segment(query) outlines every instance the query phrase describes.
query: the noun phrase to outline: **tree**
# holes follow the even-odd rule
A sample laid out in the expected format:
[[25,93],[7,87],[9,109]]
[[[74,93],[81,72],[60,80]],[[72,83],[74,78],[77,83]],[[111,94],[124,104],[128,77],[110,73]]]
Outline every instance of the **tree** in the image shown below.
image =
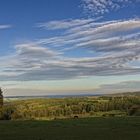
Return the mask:
[[0,87],[0,107],[4,106],[3,105],[3,94],[1,93],[3,93]]

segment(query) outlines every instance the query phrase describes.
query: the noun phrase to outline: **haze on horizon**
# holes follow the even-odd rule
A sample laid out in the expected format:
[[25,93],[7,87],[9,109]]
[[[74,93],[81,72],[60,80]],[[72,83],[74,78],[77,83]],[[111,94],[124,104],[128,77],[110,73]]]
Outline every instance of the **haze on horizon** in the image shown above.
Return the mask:
[[0,80],[0,87],[4,88],[4,96],[29,95],[67,94],[96,93],[98,94],[131,91],[140,91],[140,0],[78,0],[31,0],[27,1],[23,0],[1,0],[0,9]]

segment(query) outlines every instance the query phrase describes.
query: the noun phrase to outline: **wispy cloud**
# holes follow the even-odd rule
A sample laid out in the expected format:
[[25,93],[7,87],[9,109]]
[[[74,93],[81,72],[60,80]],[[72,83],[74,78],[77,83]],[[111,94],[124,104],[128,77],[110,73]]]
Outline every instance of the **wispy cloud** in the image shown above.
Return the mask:
[[12,27],[12,25],[6,25],[2,24],[4,25],[0,24],[0,30],[3,29],[7,29]]
[[[95,22],[93,21],[89,23],[71,28],[66,29],[65,31],[63,30],[63,34],[59,36],[55,36],[51,38],[41,39],[39,40],[41,44],[42,43],[54,46],[63,46],[69,44],[76,43],[74,44],[78,45],[78,42],[83,43],[88,43],[88,41],[97,42],[98,42],[97,38],[102,44],[102,41],[106,41],[105,42],[115,38],[111,38],[116,36],[116,40],[118,37],[118,42],[121,40],[125,40],[125,36],[127,38],[129,37],[128,41],[131,37],[137,36],[138,38],[139,30],[136,30],[140,28],[140,20],[138,19],[132,19],[130,20],[121,20],[102,22]],[[46,29],[50,30],[53,28],[48,28]],[[132,34],[133,30],[135,32]],[[82,19],[81,22],[83,22]],[[61,26],[59,25],[58,25],[59,27]],[[63,28],[63,27],[61,28],[62,30]],[[105,43],[103,44],[106,45]],[[57,28],[56,26],[55,28]],[[125,35],[126,34],[128,35]],[[82,44],[81,45],[82,47]]]
[[52,21],[44,23],[38,23],[36,26],[41,28],[54,30],[59,29],[65,29],[72,28],[73,27],[82,25],[87,24],[94,21],[93,19],[78,19],[72,20],[74,19],[71,19],[67,20],[61,20],[57,21],[56,19],[56,21]]
[[47,44],[45,45],[60,49],[68,50],[70,49],[83,48],[87,50],[95,52],[112,53],[116,53],[124,51],[124,53],[128,54],[138,54],[139,50],[140,34],[140,20],[138,19],[131,19],[129,20],[118,20],[114,21],[98,22],[94,22],[94,21],[89,23],[71,28],[69,28],[65,30],[63,30],[63,34],[60,35],[62,36],[55,36],[51,38],[46,38],[38,40],[38,43],[43,44]]
[[[17,50],[16,54],[10,57],[10,61],[8,58],[3,58],[4,63],[0,64],[3,69],[1,70],[0,75],[0,80],[8,80],[6,81],[13,80],[18,81],[45,80],[60,80],[87,77],[97,75],[95,76],[119,75],[136,74],[140,72],[140,68],[136,68],[125,65],[127,61],[129,61],[128,56],[123,54],[118,56],[113,56],[115,55],[102,57],[94,58],[91,57],[87,58],[67,58],[65,57],[52,55],[52,52],[50,57],[45,57],[45,55],[42,59],[41,53],[42,55],[44,54],[39,52],[35,57],[28,57],[29,52],[30,53],[32,54],[30,49],[29,48],[30,52],[26,51],[26,54],[22,55],[22,53],[18,53],[19,50]],[[134,57],[134,56],[129,55],[130,59]],[[35,51],[32,48],[33,52]],[[127,58],[128,60],[126,60],[126,56]],[[2,57],[1,60],[2,62]]]
[[114,93],[125,92],[140,91],[140,87],[139,84],[140,86],[140,81],[124,81],[126,82],[122,82],[114,84],[108,84],[102,85],[95,91],[102,93],[113,93],[116,92]]
[[[140,62],[140,19],[121,20],[107,21],[103,22],[99,22],[89,19],[80,19],[72,20],[71,18],[71,24],[69,24],[69,20],[61,21],[52,21],[44,24],[44,26],[40,26],[37,28],[41,28],[49,30],[60,32],[61,35],[52,37],[42,38],[27,43],[15,44],[15,53],[4,57],[0,57],[0,68],[1,66],[0,75],[0,80],[30,81],[33,80],[54,80],[71,79],[92,76],[100,76],[121,75],[140,74],[140,69],[139,65],[131,65],[136,61]],[[85,57],[80,57],[78,58],[75,56],[68,57],[65,53],[69,53],[69,50],[76,52],[80,47],[84,52],[97,53],[102,53],[98,56],[93,55]]]

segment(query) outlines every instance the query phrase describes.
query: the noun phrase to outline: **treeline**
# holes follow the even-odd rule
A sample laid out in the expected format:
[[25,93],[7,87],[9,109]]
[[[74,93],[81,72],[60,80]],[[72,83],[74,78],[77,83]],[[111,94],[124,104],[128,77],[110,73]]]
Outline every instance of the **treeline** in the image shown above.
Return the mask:
[[53,99],[41,99],[23,100],[7,102],[1,109],[0,112],[0,118],[8,120],[13,119],[13,120],[18,119],[23,119],[21,120],[30,119],[48,119],[67,118],[71,118],[75,116],[81,117],[92,116],[124,116],[128,115],[133,116],[133,115],[138,116],[140,116],[140,97],[134,96],[130,96],[124,97],[126,96],[122,97],[95,97],[73,98]]
[[3,93],[0,87],[0,109],[3,105],[3,97],[2,93]]

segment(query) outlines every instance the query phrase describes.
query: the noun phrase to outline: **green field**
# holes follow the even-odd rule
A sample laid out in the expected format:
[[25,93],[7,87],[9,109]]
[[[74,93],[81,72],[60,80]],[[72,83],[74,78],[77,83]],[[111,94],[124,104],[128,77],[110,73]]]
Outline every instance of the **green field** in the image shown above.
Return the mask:
[[111,118],[107,117],[107,118],[100,117],[98,118],[94,118],[74,119],[59,120],[47,121],[0,121],[0,140],[139,140],[140,138],[140,117],[117,117]]

